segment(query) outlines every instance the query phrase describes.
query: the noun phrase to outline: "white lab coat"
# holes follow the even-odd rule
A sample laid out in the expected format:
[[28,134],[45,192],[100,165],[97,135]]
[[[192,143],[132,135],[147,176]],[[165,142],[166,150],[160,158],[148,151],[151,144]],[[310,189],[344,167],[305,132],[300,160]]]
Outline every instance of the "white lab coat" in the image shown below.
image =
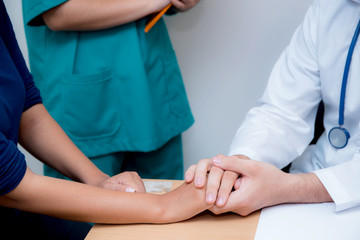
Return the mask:
[[[346,57],[355,29],[360,18],[360,0],[316,0],[308,11],[303,23],[295,32],[289,45],[282,54],[274,67],[264,94],[259,101],[257,106],[249,111],[244,122],[237,132],[230,149],[229,155],[242,154],[256,160],[268,162],[280,168],[293,161],[291,173],[306,172],[315,172],[335,202],[333,206],[335,211],[339,211],[360,205],[360,44],[359,39],[355,48],[350,69],[345,100],[345,122],[343,126],[350,132],[351,137],[347,146],[343,149],[338,150],[333,148],[329,143],[327,137],[329,131],[338,124],[340,93]],[[325,131],[315,146],[308,146],[313,137],[315,117],[318,105],[322,99],[325,106],[324,126]]]

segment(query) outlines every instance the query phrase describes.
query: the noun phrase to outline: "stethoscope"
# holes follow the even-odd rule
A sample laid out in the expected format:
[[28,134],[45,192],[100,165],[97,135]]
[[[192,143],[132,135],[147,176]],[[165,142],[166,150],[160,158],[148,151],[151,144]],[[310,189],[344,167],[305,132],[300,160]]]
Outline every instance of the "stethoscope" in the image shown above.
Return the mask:
[[328,135],[328,139],[330,143],[333,147],[337,149],[341,149],[345,147],[347,144],[350,137],[349,131],[345,128],[342,127],[344,123],[344,116],[345,96],[347,83],[350,65],[351,65],[351,61],[353,53],[360,31],[360,19],[357,26],[357,27],[355,31],[349,48],[347,57],[345,65],[343,77],[342,82],[340,100],[339,112],[338,127],[333,127],[330,131]]

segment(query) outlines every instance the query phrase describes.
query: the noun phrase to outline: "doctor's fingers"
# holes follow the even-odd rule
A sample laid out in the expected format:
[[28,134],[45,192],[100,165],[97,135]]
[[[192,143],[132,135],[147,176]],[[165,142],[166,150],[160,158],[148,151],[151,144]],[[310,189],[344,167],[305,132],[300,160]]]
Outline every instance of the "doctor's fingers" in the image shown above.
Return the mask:
[[230,194],[239,175],[237,173],[229,171],[225,171],[217,167],[213,166],[210,171],[208,175],[208,179],[206,193],[206,202],[209,204],[213,204],[216,200],[216,205],[220,207],[224,206],[225,205]]
[[206,192],[206,203],[208,204],[214,204],[217,198],[217,194],[220,187],[222,178],[223,178],[224,170],[221,169],[213,166],[210,171],[208,175],[207,185]]
[[223,175],[216,202],[216,204],[218,207],[222,207],[226,204],[236,182],[239,176],[239,174],[235,172],[229,171],[225,171]]
[[224,170],[229,171],[235,172],[242,175],[253,175],[256,171],[258,162],[253,160],[245,159],[235,156],[228,156],[230,157],[216,158],[212,158],[214,166],[221,168]]
[[232,212],[238,214],[242,216],[246,216],[253,212],[257,210],[257,209],[252,206],[252,204],[248,204],[252,202],[247,194],[242,191],[237,190],[232,192],[229,197],[228,200],[224,206],[220,207],[216,205],[209,209],[212,212],[217,215],[220,214],[228,212]]
[[220,207],[215,204],[214,206],[209,209],[212,212],[217,215],[228,212],[232,212],[236,205],[234,197],[236,196],[234,195],[238,195],[237,192],[232,192],[229,197],[227,201],[224,205]]

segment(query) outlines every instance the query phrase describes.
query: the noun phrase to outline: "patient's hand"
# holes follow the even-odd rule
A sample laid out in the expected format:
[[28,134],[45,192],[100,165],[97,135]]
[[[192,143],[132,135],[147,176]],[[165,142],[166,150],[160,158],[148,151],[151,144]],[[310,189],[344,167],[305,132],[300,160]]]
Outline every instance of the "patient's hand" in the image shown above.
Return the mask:
[[170,192],[161,196],[161,202],[164,210],[162,216],[161,216],[164,222],[175,222],[184,220],[190,218],[203,211],[208,209],[214,205],[212,204],[207,204],[205,200],[206,188],[199,189],[194,186],[194,183],[185,183],[181,185],[181,186]]

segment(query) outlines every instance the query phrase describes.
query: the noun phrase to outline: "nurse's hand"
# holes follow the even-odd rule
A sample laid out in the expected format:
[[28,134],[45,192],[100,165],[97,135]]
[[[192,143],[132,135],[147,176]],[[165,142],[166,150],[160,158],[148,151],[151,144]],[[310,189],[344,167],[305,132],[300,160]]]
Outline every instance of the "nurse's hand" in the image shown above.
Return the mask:
[[[218,155],[211,159],[201,159],[197,165],[192,165],[186,172],[185,176],[185,180],[188,184],[193,181],[195,182],[195,186],[200,189],[207,185],[206,196],[206,203],[211,204],[216,203],[217,207],[221,207],[225,205],[232,190],[237,179],[238,179],[239,175],[238,173],[231,171],[226,171],[213,165],[212,163],[214,160],[221,159],[225,157],[224,155]],[[239,158],[242,159],[249,159],[244,156],[235,157],[237,156],[232,156],[235,160]],[[209,178],[206,185],[206,180],[207,176]]]
[[114,176],[107,179],[100,184],[100,188],[101,187],[105,189],[113,190],[125,192],[138,192],[142,193],[146,192],[144,184],[142,180],[139,175],[135,172],[124,172],[122,173]]
[[323,185],[314,173],[298,174],[289,174],[284,172],[272,165],[268,163],[251,160],[236,159],[231,157],[226,157],[218,159],[214,159],[213,164],[221,169],[236,172],[242,176],[236,182],[234,187],[236,191],[232,191],[227,202],[223,207],[215,206],[209,210],[216,214],[227,212],[233,212],[245,216],[255,211],[265,207],[285,203],[303,203],[326,202],[332,201],[332,199]]
[[182,12],[186,11],[194,7],[200,0],[171,0],[172,3],[175,8],[175,10]]

